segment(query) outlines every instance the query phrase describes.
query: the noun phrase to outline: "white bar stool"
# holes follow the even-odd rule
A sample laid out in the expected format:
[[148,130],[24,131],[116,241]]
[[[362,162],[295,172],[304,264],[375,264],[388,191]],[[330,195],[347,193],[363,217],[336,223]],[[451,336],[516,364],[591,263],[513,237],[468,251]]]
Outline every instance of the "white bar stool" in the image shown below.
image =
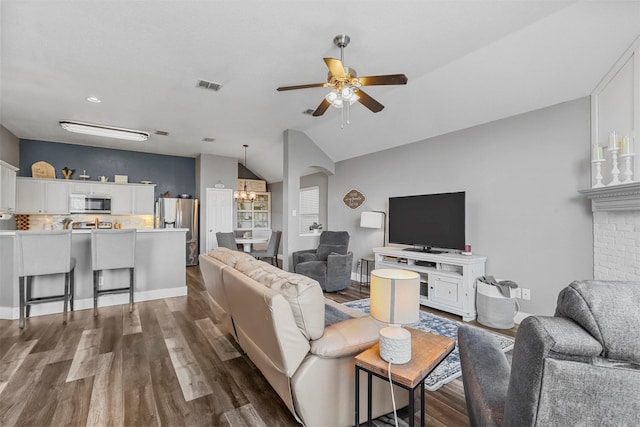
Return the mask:
[[[129,311],[131,312],[133,308],[133,300],[135,284],[135,261],[136,229],[111,230],[107,229],[103,230],[97,229],[92,229],[91,235],[93,282],[94,316],[98,316],[97,307],[98,296],[106,294],[111,294],[129,292]],[[99,289],[100,279],[103,270],[123,269],[129,269],[129,287]]]
[[[25,310],[27,319],[30,314],[30,306],[34,304],[63,300],[63,323],[66,323],[68,304],[73,312],[74,279],[76,260],[71,257],[71,230],[62,230],[60,231],[16,231],[16,238],[18,258],[20,312],[19,323],[20,330],[24,328],[25,320]],[[63,295],[32,297],[33,276],[53,275],[51,274],[64,274],[64,291]]]

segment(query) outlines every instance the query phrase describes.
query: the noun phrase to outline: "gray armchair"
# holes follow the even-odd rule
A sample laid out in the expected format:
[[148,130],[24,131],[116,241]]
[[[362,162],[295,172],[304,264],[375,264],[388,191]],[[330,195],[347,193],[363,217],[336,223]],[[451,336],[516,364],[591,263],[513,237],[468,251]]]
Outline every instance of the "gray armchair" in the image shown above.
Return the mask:
[[353,261],[353,253],[348,251],[349,235],[347,231],[323,231],[320,236],[318,248],[293,252],[292,257],[292,264],[294,272],[310,277],[318,281],[324,291],[329,292],[336,292],[344,289],[351,284],[351,273]]
[[511,365],[486,331],[464,325],[457,331],[465,394],[471,426],[573,426],[577,425],[620,426],[637,425],[640,412],[640,326],[640,312],[637,305],[640,300],[640,282],[575,281],[559,294],[555,317],[529,316],[520,324],[516,337]]

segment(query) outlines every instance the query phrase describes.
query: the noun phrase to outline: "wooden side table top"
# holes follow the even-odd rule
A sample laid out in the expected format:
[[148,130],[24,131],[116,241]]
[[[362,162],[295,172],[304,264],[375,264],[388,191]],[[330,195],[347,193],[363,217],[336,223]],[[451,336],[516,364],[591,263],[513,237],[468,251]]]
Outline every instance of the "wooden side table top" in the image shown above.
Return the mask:
[[[411,332],[412,344],[411,352],[412,356],[411,360],[405,364],[393,364],[391,370],[391,376],[393,381],[413,389],[455,348],[455,340],[445,337],[425,332],[411,328],[404,328]],[[356,356],[355,361],[356,365],[369,371],[387,377],[388,375],[388,362],[382,360],[379,354],[379,344],[378,343]]]

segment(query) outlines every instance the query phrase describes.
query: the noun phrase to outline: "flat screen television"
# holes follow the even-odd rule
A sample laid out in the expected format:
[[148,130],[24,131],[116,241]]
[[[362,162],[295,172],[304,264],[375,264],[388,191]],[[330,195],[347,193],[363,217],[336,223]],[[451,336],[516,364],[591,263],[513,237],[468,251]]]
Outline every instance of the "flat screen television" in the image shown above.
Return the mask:
[[415,247],[410,250],[440,252],[431,248],[463,250],[465,245],[465,192],[448,193],[420,195],[389,198],[389,243],[411,245]]

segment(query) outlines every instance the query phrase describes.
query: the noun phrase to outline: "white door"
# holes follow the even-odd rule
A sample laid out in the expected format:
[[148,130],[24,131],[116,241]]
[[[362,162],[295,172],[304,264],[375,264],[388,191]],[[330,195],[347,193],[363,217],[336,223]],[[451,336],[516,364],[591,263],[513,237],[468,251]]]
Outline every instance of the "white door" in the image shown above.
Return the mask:
[[231,189],[223,189],[207,188],[206,191],[206,253],[218,246],[216,236],[216,232],[229,232],[233,231],[233,197]]

